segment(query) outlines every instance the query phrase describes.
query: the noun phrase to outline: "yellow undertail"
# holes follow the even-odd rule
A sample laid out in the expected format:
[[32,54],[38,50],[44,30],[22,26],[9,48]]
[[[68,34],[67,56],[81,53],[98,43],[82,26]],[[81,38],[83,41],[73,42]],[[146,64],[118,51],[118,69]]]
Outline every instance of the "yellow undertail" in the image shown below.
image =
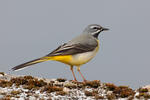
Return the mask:
[[42,58],[46,60],[45,61],[53,60],[61,62],[66,64],[70,64],[69,63],[72,59],[72,55],[65,55],[61,56],[57,56],[49,57],[44,57]]

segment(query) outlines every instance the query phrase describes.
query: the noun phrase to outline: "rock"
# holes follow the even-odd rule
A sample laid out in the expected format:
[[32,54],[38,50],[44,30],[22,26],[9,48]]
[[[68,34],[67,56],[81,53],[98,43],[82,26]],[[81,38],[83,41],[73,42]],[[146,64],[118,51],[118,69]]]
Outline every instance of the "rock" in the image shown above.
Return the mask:
[[147,85],[141,88],[145,88],[149,90],[147,91],[150,92],[150,85]]
[[[89,81],[85,82],[77,82],[69,81],[63,78],[53,79],[48,79],[35,77],[29,76],[19,76],[4,74],[0,74],[0,99],[17,99],[22,100],[27,99],[38,100],[36,99],[43,100],[41,99],[46,100],[44,99],[51,100],[55,99],[62,100],[70,99],[80,100],[78,99],[85,100],[102,100],[100,99],[108,100],[106,99],[113,100],[131,100],[150,99],[150,85],[145,86],[136,90],[134,90],[130,88],[127,86],[117,86],[111,83],[103,83],[98,80]],[[11,83],[7,85],[5,83]]]
[[70,89],[65,87],[63,89],[64,92],[69,93]]

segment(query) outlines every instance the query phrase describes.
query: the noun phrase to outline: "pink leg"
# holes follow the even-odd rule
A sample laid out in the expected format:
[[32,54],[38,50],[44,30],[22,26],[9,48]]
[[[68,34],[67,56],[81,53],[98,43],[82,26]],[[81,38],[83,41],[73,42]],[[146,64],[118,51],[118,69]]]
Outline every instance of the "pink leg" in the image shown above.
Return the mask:
[[80,71],[80,65],[79,67],[78,65],[77,70],[80,74],[84,81],[85,83],[87,81],[84,77]]
[[73,66],[70,66],[70,69],[73,75],[74,79],[74,81],[78,82],[77,81],[77,80],[74,73],[73,68]]

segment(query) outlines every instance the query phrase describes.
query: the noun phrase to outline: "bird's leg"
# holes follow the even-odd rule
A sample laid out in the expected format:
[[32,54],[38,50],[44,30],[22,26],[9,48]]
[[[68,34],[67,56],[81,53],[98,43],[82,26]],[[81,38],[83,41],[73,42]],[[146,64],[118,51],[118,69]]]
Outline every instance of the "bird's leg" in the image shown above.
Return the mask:
[[84,77],[80,71],[80,66],[77,66],[77,70],[80,74],[84,81],[85,83],[87,81]]
[[77,83],[77,80],[74,73],[73,68],[73,66],[70,66],[70,69],[73,75],[75,83],[76,81]]

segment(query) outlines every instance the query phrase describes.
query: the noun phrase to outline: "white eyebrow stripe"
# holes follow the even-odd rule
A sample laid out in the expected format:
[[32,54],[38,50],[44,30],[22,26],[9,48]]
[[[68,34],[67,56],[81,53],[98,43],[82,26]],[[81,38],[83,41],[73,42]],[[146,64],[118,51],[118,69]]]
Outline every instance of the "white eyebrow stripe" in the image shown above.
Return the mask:
[[90,28],[99,27],[95,25],[96,26],[90,26]]

